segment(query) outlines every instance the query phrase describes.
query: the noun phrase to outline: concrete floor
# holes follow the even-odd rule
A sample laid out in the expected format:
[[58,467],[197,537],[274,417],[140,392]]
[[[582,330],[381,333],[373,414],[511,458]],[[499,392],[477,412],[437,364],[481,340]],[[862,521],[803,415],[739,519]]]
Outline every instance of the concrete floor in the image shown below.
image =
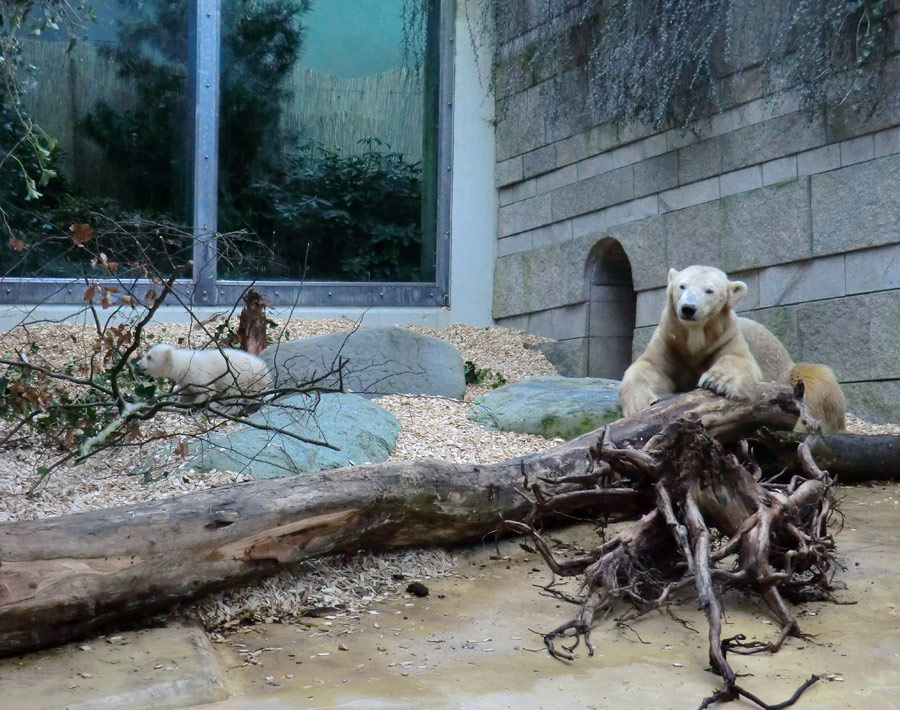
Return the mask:
[[[78,645],[0,662],[0,693],[18,710],[54,708],[139,708],[192,707],[196,710],[288,710],[320,708],[471,710],[557,710],[613,708],[694,708],[720,681],[708,671],[705,617],[692,605],[674,609],[681,622],[656,612],[620,631],[609,621],[599,621],[591,637],[597,653],[589,658],[581,646],[576,661],[565,664],[546,655],[539,635],[571,617],[575,607],[542,595],[536,586],[551,579],[541,559],[508,540],[498,549],[492,545],[463,551],[457,576],[427,582],[431,593],[426,599],[398,598],[356,618],[312,619],[306,624],[253,626],[217,645],[193,639],[194,657],[202,668],[189,669],[188,652],[170,662],[142,654],[143,644],[168,649],[172,657],[180,647],[166,645],[167,633],[183,638],[188,629],[152,630],[123,642],[89,641],[91,647],[104,647],[104,660],[86,661],[97,652],[80,650]],[[794,610],[810,640],[790,639],[778,655],[728,656],[744,686],[770,704],[783,701],[812,673],[828,676],[808,690],[795,707],[822,709],[900,708],[900,556],[897,549],[900,515],[900,485],[842,489],[845,526],[838,536],[838,550],[846,568],[838,573],[839,598],[848,604],[807,603]],[[733,593],[724,599],[727,616],[722,634],[769,640],[777,630],[766,609],[754,599]],[[169,673],[171,692],[147,700],[146,681]],[[585,545],[594,543],[584,526],[559,533],[562,538],[582,537]],[[245,665],[241,650],[253,652],[257,664]],[[129,686],[135,697],[126,703],[123,693]],[[756,707],[743,700],[728,707]],[[193,681],[194,691],[178,693]]]

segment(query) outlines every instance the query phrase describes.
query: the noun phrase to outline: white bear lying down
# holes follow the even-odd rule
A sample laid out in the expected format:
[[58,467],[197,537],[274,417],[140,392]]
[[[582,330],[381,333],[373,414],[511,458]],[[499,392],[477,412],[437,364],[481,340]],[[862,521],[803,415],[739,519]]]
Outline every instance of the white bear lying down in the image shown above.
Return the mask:
[[[229,348],[200,350],[178,349],[166,344],[156,344],[135,363],[136,368],[150,377],[172,380],[182,403],[204,404],[213,396],[222,397],[253,396],[272,387],[272,379],[268,367],[261,359],[244,351]],[[242,406],[248,404],[247,400],[227,399],[219,406],[222,411],[237,411]]]
[[619,391],[623,414],[627,416],[648,407],[662,397],[700,387],[734,398],[747,398],[757,382],[768,381],[794,385],[801,379],[805,386],[804,400],[810,412],[822,425],[824,433],[842,431],[845,425],[845,399],[834,373],[828,366],[812,363],[794,363],[784,346],[764,326],[749,319],[737,317],[733,309],[748,290],[743,281],[731,281],[724,272],[714,267],[694,265],[680,271],[671,268],[668,276],[667,297],[659,324],[645,350],[625,372]]

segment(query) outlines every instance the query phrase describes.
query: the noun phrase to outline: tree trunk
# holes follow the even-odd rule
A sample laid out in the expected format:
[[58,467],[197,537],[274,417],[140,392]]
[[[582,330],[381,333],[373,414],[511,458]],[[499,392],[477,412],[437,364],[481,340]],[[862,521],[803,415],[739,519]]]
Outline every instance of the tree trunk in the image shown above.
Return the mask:
[[261,295],[251,287],[243,296],[244,306],[240,313],[238,327],[238,335],[241,349],[254,355],[258,355],[268,344],[266,304]]
[[[810,442],[811,453],[820,467],[827,470],[835,476],[839,484],[854,484],[877,480],[900,480],[900,435],[875,435],[829,434],[813,438]],[[805,436],[787,432],[778,432],[775,436],[775,451],[783,460],[791,454],[792,446],[798,443]]]
[[[413,545],[435,545],[479,540],[497,529],[500,520],[534,519],[586,507],[615,519],[635,518],[647,509],[648,500],[628,487],[587,494],[575,491],[555,498],[553,509],[534,511],[532,502],[523,496],[525,479],[583,475],[600,433],[598,429],[548,451],[481,467],[434,461],[392,462],[228,486],[152,503],[48,519],[0,525],[0,655],[16,654],[63,643],[114,623],[146,614],[227,586],[274,573],[283,565],[330,554]],[[701,390],[672,397],[639,414],[612,423],[606,431],[610,443],[639,446],[680,417],[699,419],[710,434],[723,441],[734,441],[763,426],[781,431],[793,427],[797,414],[787,387],[766,387],[749,403],[732,402]],[[895,472],[900,438],[829,435],[811,446],[824,467],[844,481],[884,478]],[[795,449],[790,436],[785,434],[783,446]]]
[[[500,519],[523,519],[533,506],[523,495],[523,478],[579,474],[587,467],[589,450],[599,439],[594,431],[545,452],[490,465],[464,465],[435,461],[391,462],[227,486],[151,503],[0,526],[0,654],[15,654],[65,642],[120,620],[129,619],[233,584],[275,573],[282,565],[329,554],[414,545],[433,545],[478,540],[497,528]],[[640,444],[679,416],[700,417],[722,436],[737,435],[761,425],[777,428],[790,427],[796,417],[787,387],[766,391],[756,401],[740,404],[700,391],[671,398],[638,415],[616,421],[607,428],[612,441]],[[637,515],[644,506],[632,490],[622,489],[591,497],[587,504],[618,519]],[[586,506],[577,496],[565,504],[569,509]]]

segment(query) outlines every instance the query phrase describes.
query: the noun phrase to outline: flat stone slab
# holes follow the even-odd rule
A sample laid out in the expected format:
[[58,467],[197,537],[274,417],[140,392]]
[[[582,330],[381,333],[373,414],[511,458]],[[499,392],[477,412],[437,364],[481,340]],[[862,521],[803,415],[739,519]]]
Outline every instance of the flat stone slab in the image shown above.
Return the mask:
[[[271,345],[259,354],[275,374],[277,386],[303,385],[324,376],[317,385],[337,389],[342,383],[346,391],[372,396],[391,394],[422,394],[461,399],[466,390],[463,362],[456,348],[449,342],[404,328],[390,327],[362,327],[355,330]],[[342,378],[328,373],[337,368],[339,361],[344,364]]]
[[619,381],[599,378],[577,378],[541,376],[502,386],[474,399],[467,417],[488,429],[541,435],[548,438],[561,437],[568,440],[622,417],[618,397]]
[[[249,417],[250,421],[271,428],[265,429],[244,426],[232,432],[216,434],[189,444],[188,464],[199,471],[226,470],[246,473],[255,478],[273,478],[386,460],[395,446],[401,427],[392,414],[364,397],[355,394],[329,393],[319,396],[317,403],[312,395],[298,394],[281,399],[275,404],[264,407]],[[272,430],[283,430],[312,441],[329,443],[339,450],[299,440],[287,434]]]
[[3,707],[18,710],[161,710],[221,701],[228,696],[223,678],[223,671],[206,633],[194,622],[170,621],[164,627],[110,633],[104,637],[94,637],[53,649],[0,660],[0,692]]

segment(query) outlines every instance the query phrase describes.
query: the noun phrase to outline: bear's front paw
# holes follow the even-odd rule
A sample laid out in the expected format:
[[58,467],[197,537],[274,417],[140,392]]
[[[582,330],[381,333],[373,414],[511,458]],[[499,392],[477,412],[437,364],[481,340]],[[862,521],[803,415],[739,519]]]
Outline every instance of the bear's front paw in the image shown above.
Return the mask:
[[747,398],[753,380],[742,373],[729,369],[712,367],[699,378],[698,386],[729,398]]
[[630,383],[626,383],[619,389],[619,399],[623,416],[628,416],[648,408],[657,402],[668,393],[658,394],[649,387],[645,385],[635,385]]

